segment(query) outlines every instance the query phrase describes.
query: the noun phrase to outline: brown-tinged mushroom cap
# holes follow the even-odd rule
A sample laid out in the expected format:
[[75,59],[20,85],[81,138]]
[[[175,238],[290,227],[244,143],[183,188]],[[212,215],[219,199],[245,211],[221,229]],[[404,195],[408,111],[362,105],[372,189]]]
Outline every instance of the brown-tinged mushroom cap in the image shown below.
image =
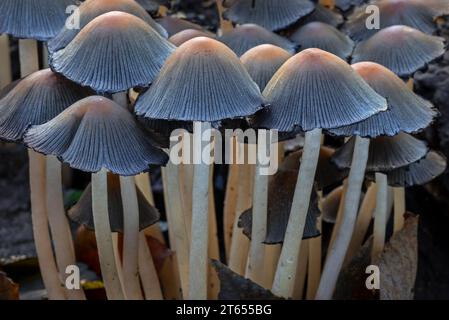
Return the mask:
[[310,13],[314,10],[314,4],[308,0],[285,0],[281,1],[277,0],[239,0],[223,13],[225,18],[237,24],[242,24],[253,23],[261,26],[269,30],[274,31],[287,27],[297,21],[302,17]]
[[330,52],[343,59],[346,60],[351,56],[354,48],[354,42],[349,37],[330,25],[320,22],[311,22],[296,30],[289,38],[294,42],[298,44],[300,49],[317,48]]
[[[297,171],[278,171],[272,178],[269,184],[268,191],[267,228],[266,237],[264,243],[269,244],[276,244],[283,243],[288,222],[297,179]],[[318,200],[315,190],[311,195],[311,199],[303,235],[303,239],[311,238],[319,236],[320,232],[317,228],[317,219],[320,214],[318,206]],[[252,208],[242,213],[239,219],[239,227],[243,228],[243,232],[247,237],[251,238],[252,218]]]
[[148,86],[159,72],[164,62],[174,49],[173,45],[159,35],[153,28],[136,16],[121,12],[114,11],[101,15],[88,23],[67,47],[53,54],[50,63],[55,71],[84,86],[88,86],[101,93],[114,93],[127,90],[137,86]]
[[204,37],[215,38],[215,35],[209,32],[193,29],[186,29],[175,34],[169,38],[169,41],[174,45],[178,47],[189,40],[190,40],[197,37]]
[[363,80],[345,61],[330,53],[315,48],[305,50],[292,57],[280,68],[267,85],[263,93],[269,108],[256,114],[254,126],[287,132],[299,127],[304,131],[308,131],[318,128],[326,129],[340,127],[362,121],[379,112],[387,109],[387,102],[371,88]]
[[112,172],[124,176],[131,176],[149,170],[150,165],[165,165],[168,160],[168,156],[164,152],[153,146],[150,138],[137,123],[131,113],[112,101],[100,96],[92,96],[79,101],[68,108],[52,120],[43,125],[33,126],[29,129],[24,138],[24,142],[31,148],[38,152],[48,155],[55,155],[62,161],[67,163],[73,168],[88,172],[97,172],[103,168],[107,169]]
[[70,29],[66,26],[52,39],[48,43],[48,47],[50,54],[66,47],[87,24],[97,17],[103,14],[114,11],[126,12],[140,18],[148,24],[163,37],[167,38],[167,31],[154,21],[150,15],[140,6],[133,0],[88,0],[80,4],[79,11],[74,14],[79,15],[80,28]]
[[[108,211],[110,224],[112,232],[123,232],[124,228],[124,215],[122,202],[120,182],[119,176],[108,173]],[[83,225],[90,230],[95,230],[92,206],[92,187],[90,183],[83,193],[76,205],[69,210],[68,215],[71,220]],[[137,187],[137,192],[139,212],[139,230],[142,230],[152,225],[158,221],[160,217],[158,210],[149,204],[139,189]]]
[[430,36],[418,30],[405,26],[396,25],[386,28],[380,31],[367,40],[358,44],[354,51],[353,58],[353,62],[370,61],[383,65],[401,77],[408,77],[431,62],[445,53],[445,40],[441,37]]
[[246,52],[240,59],[253,80],[257,83],[260,89],[263,90],[268,82],[276,72],[292,55],[283,49],[273,45],[265,44],[253,48]]
[[179,47],[175,51],[167,60],[160,73],[150,88],[138,98],[136,105],[136,113],[140,116],[155,119],[187,121],[202,121],[211,122],[248,116],[253,114],[262,108],[263,98],[257,85],[251,78],[238,58],[231,50],[221,43],[210,38],[201,37],[190,40]]
[[24,38],[45,41],[55,36],[59,30],[63,27],[67,18],[66,9],[69,5],[74,5],[78,2],[75,0],[2,0],[0,3],[0,34],[5,33],[13,36],[17,38]]
[[389,109],[385,112],[381,112],[361,122],[345,127],[330,130],[331,133],[342,136],[346,136],[357,135],[365,137],[374,137],[382,135],[392,136],[397,134],[402,131],[408,133],[415,133],[429,126],[438,114],[438,111],[433,107],[432,103],[415,94],[404,82],[391,71],[384,67],[376,63],[370,62],[363,62],[352,65],[353,67],[372,88],[379,94],[387,99]]
[[282,48],[292,54],[296,52],[296,47],[294,43],[285,38],[259,26],[254,24],[247,24],[238,26],[230,32],[226,33],[218,39],[225,44],[235,52],[239,57],[250,49],[263,44],[271,44]]
[[197,30],[204,31],[203,27],[199,25],[186,20],[170,16],[166,16],[156,19],[156,22],[160,24],[167,32],[169,37],[173,36],[175,34],[187,29],[192,29]]
[[327,8],[320,4],[317,4],[315,10],[310,14],[300,20],[301,24],[304,25],[311,22],[320,22],[325,23],[332,26],[336,28],[341,25],[344,21],[343,16],[340,14]]
[[[320,150],[317,169],[315,177],[315,181],[317,190],[322,190],[328,187],[340,182],[348,176],[347,170],[340,170],[332,163],[331,159],[335,152],[335,150],[329,147],[322,146]],[[302,149],[291,153],[283,160],[279,167],[280,171],[290,172],[299,170],[301,158],[302,158],[303,151]]]
[[358,9],[350,16],[344,28],[351,38],[357,41],[362,41],[367,39],[382,29],[395,25],[405,25],[419,30],[428,34],[432,34],[436,29],[435,18],[449,14],[449,0],[382,0],[371,3],[378,7],[379,11],[379,16],[380,22],[379,29],[372,28],[370,29],[366,27],[366,22],[373,13],[365,9],[369,4]]
[[82,87],[58,74],[54,73],[49,69],[45,69],[34,73],[14,84],[14,86],[0,101],[0,139],[11,141],[21,141],[28,126],[42,124],[52,119],[75,102],[86,97],[91,94],[90,90]]
[[[367,172],[378,172],[389,171],[406,166],[423,158],[428,153],[428,145],[423,141],[419,140],[408,134],[402,132],[397,135],[392,137],[385,137],[383,136],[372,139],[370,143],[368,161],[366,169]],[[347,169],[351,167],[352,158],[355,142],[355,138],[351,138],[344,146],[337,150],[331,160],[341,169]]]
[[[396,169],[388,172],[387,175],[389,185],[395,187],[409,187],[428,183],[440,175],[446,170],[447,164],[446,158],[437,152],[431,151],[426,155],[426,157],[418,161],[407,166]],[[374,180],[374,175],[368,173],[367,178]]]

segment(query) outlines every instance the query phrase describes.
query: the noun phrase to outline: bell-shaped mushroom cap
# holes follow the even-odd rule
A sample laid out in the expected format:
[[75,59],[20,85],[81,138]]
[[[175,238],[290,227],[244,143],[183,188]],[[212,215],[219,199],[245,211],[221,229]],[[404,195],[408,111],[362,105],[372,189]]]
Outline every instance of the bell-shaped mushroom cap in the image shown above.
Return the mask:
[[116,174],[124,176],[132,176],[148,170],[150,165],[164,165],[168,160],[168,156],[162,151],[152,145],[152,141],[135,120],[132,114],[111,100],[98,96],[92,96],[79,101],[45,124],[31,127],[25,135],[24,140],[28,147],[47,155],[55,155],[62,161],[67,163],[73,168],[88,172],[97,172],[104,168]]
[[353,62],[370,61],[383,65],[401,77],[408,77],[415,72],[445,53],[445,47],[444,38],[431,36],[412,28],[404,26],[392,26],[380,31],[367,40],[358,44],[355,49],[353,56]]
[[265,44],[253,48],[246,52],[240,59],[253,80],[257,83],[260,89],[263,90],[268,82],[276,72],[292,55],[283,49],[269,44]]
[[154,21],[150,15],[140,6],[133,0],[87,0],[80,5],[79,10],[75,14],[79,15],[80,28],[72,28],[70,29],[66,26],[52,39],[48,43],[48,47],[50,54],[66,47],[87,24],[97,17],[103,14],[114,11],[126,12],[142,19],[163,37],[167,38],[167,31]]
[[204,31],[204,28],[199,25],[186,20],[170,16],[166,16],[156,19],[157,23],[159,23],[167,32],[169,37],[170,37],[184,30],[189,29]]
[[[369,153],[366,171],[369,172],[376,172],[389,171],[406,166],[423,158],[428,153],[428,147],[426,143],[413,137],[410,135],[402,132],[397,135],[392,137],[385,137],[383,136],[372,139],[369,148]],[[352,158],[355,142],[355,138],[351,138],[344,146],[336,151],[332,159],[339,169],[346,169],[350,168],[352,162]]]
[[102,93],[114,93],[127,90],[137,86],[148,86],[159,72],[164,62],[174,49],[173,45],[163,38],[146,23],[136,16],[117,11],[104,14],[94,19],[85,27],[81,31],[67,47],[53,54],[50,63],[53,69],[70,79],[84,86],[88,86]]
[[0,99],[2,99],[12,90],[13,90],[22,79],[18,79],[8,84],[2,88],[0,90]]
[[258,113],[255,117],[254,126],[288,132],[300,127],[305,132],[318,128],[326,129],[340,127],[362,121],[379,112],[387,109],[387,102],[371,88],[363,80],[346,62],[334,55],[319,49],[306,49],[288,60],[277,72],[270,81],[263,92],[269,108]]
[[320,4],[317,4],[315,9],[312,13],[301,19],[301,24],[305,25],[306,24],[312,22],[321,22],[332,26],[336,28],[337,27],[341,25],[344,21],[342,15],[333,11],[328,9]]
[[363,4],[368,2],[370,0],[335,0],[335,7],[339,9],[344,12],[348,11],[349,10],[353,7],[357,7]]
[[174,45],[178,47],[189,40],[190,40],[197,37],[204,37],[215,38],[215,35],[209,32],[193,29],[186,29],[175,34],[169,38],[169,41]]
[[345,136],[358,135],[364,137],[374,137],[382,135],[394,136],[400,132],[415,133],[429,126],[438,114],[437,110],[433,108],[433,104],[415,94],[404,82],[392,72],[386,68],[378,64],[371,62],[360,62],[352,66],[372,88],[379,94],[387,99],[389,108],[386,112],[381,112],[367,119],[356,124],[340,128],[330,130],[331,133],[341,136]]
[[[269,244],[276,244],[283,243],[288,222],[297,178],[297,170],[295,171],[278,171],[272,178],[269,184],[268,195],[269,193],[267,215],[267,231],[264,243]],[[317,228],[317,219],[320,214],[318,206],[318,198],[313,190],[304,230],[303,239],[311,238],[319,236],[320,232]],[[243,232],[247,237],[251,238],[252,218],[252,208],[242,214],[239,219],[239,227],[243,228]]]
[[[110,224],[112,232],[123,232],[124,228],[124,215],[122,202],[120,182],[119,176],[108,173],[108,211]],[[68,213],[69,218],[73,221],[83,225],[90,230],[95,230],[92,206],[92,187],[90,183],[83,193],[76,205],[71,208]],[[137,188],[137,193],[139,212],[139,230],[142,230],[152,225],[158,221],[160,217],[158,210],[149,204],[139,189]]]
[[332,26],[321,22],[311,22],[296,30],[289,38],[294,42],[298,44],[300,49],[318,48],[331,53],[345,60],[349,58],[354,48],[354,42],[348,37]]
[[[335,150],[329,147],[321,146],[315,178],[315,183],[317,190],[322,190],[328,187],[340,182],[348,176],[347,170],[340,170],[330,161],[335,152]],[[303,151],[302,149],[291,153],[283,160],[279,167],[279,170],[284,172],[295,171],[299,170],[301,158],[302,158]]]
[[227,10],[223,13],[225,18],[237,24],[242,24],[253,23],[273,31],[282,29],[294,23],[304,16],[310,13],[314,10],[314,4],[308,0],[283,0],[281,4],[278,0],[239,0]]
[[162,148],[170,148],[170,138],[175,130],[181,129],[185,130],[190,133],[194,132],[193,131],[193,122],[176,121],[172,121],[139,117],[138,120],[149,133],[158,146]]
[[58,74],[54,73],[49,69],[45,69],[34,73],[16,83],[14,87],[0,101],[0,139],[11,141],[20,141],[29,125],[37,125],[45,123],[55,117],[64,110],[77,101],[86,97],[91,94],[90,90],[82,87]]
[[221,43],[210,38],[200,37],[188,41],[179,47],[169,58],[151,87],[142,95],[138,98],[135,109],[137,114],[148,118],[157,119],[185,121],[203,121],[210,122],[248,116],[260,110],[263,103],[263,99],[259,89],[237,57],[231,50]]
[[[426,157],[418,161],[407,166],[390,171],[387,173],[388,185],[395,187],[409,187],[419,185],[423,185],[428,183],[443,173],[446,169],[447,163],[445,157],[434,151],[430,151],[426,156]],[[374,175],[368,174],[369,179],[374,179]]]
[[373,3],[378,9],[379,23],[379,28],[367,28],[367,22],[373,14],[372,10],[367,10],[367,5],[356,10],[349,18],[344,28],[351,38],[357,41],[362,41],[367,39],[382,29],[395,25],[405,25],[421,31],[428,34],[432,34],[436,29],[435,18],[449,13],[449,0],[381,0]]
[[0,34],[4,33],[9,34],[15,37],[20,38],[37,39],[35,40],[45,41],[55,36],[59,30],[63,27],[67,17],[66,12],[67,6],[76,5],[77,1],[72,0],[3,0],[0,3]]
[[225,44],[235,52],[239,57],[250,49],[263,44],[271,44],[282,48],[290,53],[295,53],[296,49],[296,45],[287,39],[267,30],[260,26],[253,24],[247,24],[238,26],[232,31],[221,36],[219,40]]

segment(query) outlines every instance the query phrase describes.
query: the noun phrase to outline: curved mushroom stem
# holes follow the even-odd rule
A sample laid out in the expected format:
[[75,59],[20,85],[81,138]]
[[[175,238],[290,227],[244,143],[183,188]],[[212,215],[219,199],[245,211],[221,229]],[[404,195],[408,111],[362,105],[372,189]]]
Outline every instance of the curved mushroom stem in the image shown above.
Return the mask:
[[145,295],[146,300],[162,300],[163,298],[160,282],[158,276],[151,253],[147,243],[145,233],[140,231],[139,236],[139,258],[138,256],[139,269],[142,285]]
[[8,84],[12,81],[11,64],[10,52],[9,39],[8,35],[4,34],[0,36],[0,63],[2,66],[2,72],[0,72],[0,88],[2,88]]
[[401,187],[395,187],[397,188],[393,188],[394,192],[394,232],[400,231],[403,228],[404,224],[404,215],[406,211],[405,190],[405,188]]
[[[309,240],[309,252],[308,273],[307,288],[306,297],[308,301],[314,299],[318,287],[321,274],[322,239],[321,234],[319,237],[313,238]],[[320,217],[317,222],[318,226],[318,229],[321,233],[321,229],[322,222]]]
[[360,200],[360,196],[366,168],[368,157],[370,140],[365,138],[356,137],[356,141],[348,181],[348,189],[345,196],[344,203],[344,208],[341,225],[336,236],[333,246],[329,248],[320,283],[316,295],[316,299],[321,300],[328,300],[332,298],[336,283],[345,258],[346,253],[352,236],[356,220]]
[[92,174],[92,205],[96,239],[100,264],[104,285],[106,290],[106,294],[109,300],[123,300],[124,296],[117,268],[111,231],[108,212],[107,183],[107,169],[103,169],[97,173]]
[[[46,173],[47,177],[46,182],[46,198],[48,217],[51,232],[55,250],[55,254],[60,276],[63,281],[67,278],[66,269],[68,266],[76,264],[72,235],[65,211],[63,199],[62,180],[62,166],[59,160],[53,156],[48,156],[46,159]],[[86,298],[82,289],[68,289],[66,292],[68,298],[72,300],[85,300]]]
[[306,133],[304,149],[293,200],[283,246],[278,264],[274,282],[272,289],[273,293],[283,297],[291,297],[295,281],[295,275],[297,268],[298,260],[305,223],[314,182],[321,144],[321,129],[315,129]]
[[189,294],[188,296],[190,300],[203,300],[207,299],[207,284],[208,256],[208,239],[209,235],[208,231],[209,221],[209,183],[210,165],[208,159],[203,159],[203,147],[211,144],[211,127],[210,123],[194,122],[194,139],[193,147],[195,168],[194,169],[192,199],[192,224],[190,254],[190,262],[189,267],[190,271],[189,286]]
[[31,197],[31,213],[35,246],[37,254],[42,277],[49,299],[54,300],[61,300],[66,299],[65,291],[61,283],[53,254],[47,219],[47,209],[45,199],[45,191],[46,187],[45,180],[45,173],[46,169],[44,156],[29,149],[29,165]]
[[139,211],[137,195],[134,177],[126,177],[120,176],[120,182],[121,196],[122,200],[124,216],[123,265],[123,288],[126,299],[133,300],[142,300],[143,298],[139,280],[138,260],[139,246]]
[[387,220],[388,202],[388,189],[387,176],[382,173],[376,173],[375,176],[377,189],[376,196],[376,206],[374,216],[373,247],[372,245],[371,261],[373,262],[383,250],[385,242],[385,237]]
[[236,214],[239,184],[240,176],[239,166],[235,160],[235,156],[237,148],[237,140],[234,138],[232,138],[233,157],[232,162],[229,166],[229,169],[226,187],[224,205],[223,221],[224,231],[224,239],[226,258],[229,259],[231,245],[231,241],[233,233],[233,227],[235,219]]

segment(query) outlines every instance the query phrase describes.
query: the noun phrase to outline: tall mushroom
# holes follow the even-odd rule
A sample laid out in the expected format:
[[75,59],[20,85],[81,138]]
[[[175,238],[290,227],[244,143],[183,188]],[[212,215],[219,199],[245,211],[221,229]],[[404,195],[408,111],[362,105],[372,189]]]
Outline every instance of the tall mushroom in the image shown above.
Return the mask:
[[266,112],[259,113],[256,117],[256,126],[288,132],[299,128],[306,132],[304,149],[288,225],[284,242],[273,286],[273,292],[284,297],[290,297],[293,291],[293,286],[301,242],[301,237],[308,207],[318,159],[321,142],[322,129],[330,129],[359,122],[381,111],[386,109],[386,101],[365,83],[346,62],[335,56],[319,49],[307,49],[289,59],[278,71],[269,82],[263,93],[270,107]]
[[193,299],[205,299],[207,295],[207,259],[209,171],[210,159],[202,159],[204,145],[210,146],[211,133],[209,129],[211,122],[248,116],[261,109],[263,101],[258,87],[252,80],[234,53],[228,48],[216,40],[200,37],[188,41],[176,49],[165,64],[157,78],[147,92],[138,99],[136,106],[136,113],[147,118],[184,121],[194,121],[194,170],[192,198],[192,224],[189,273],[190,273],[188,298]]
[[[121,284],[117,272],[111,235],[111,230],[108,213],[107,180],[107,174],[108,170],[121,176],[132,176],[148,170],[150,165],[164,165],[168,159],[165,153],[152,145],[152,141],[140,127],[129,112],[114,102],[101,96],[92,96],[79,101],[71,106],[52,120],[42,125],[31,127],[25,135],[24,142],[31,148],[41,153],[57,156],[60,160],[68,164],[73,168],[92,173],[92,204],[95,229],[102,273],[108,299],[135,299],[141,297],[140,286],[134,288],[135,278],[139,274],[124,275],[124,281],[130,282]],[[134,208],[134,199],[137,204],[137,194],[126,184],[127,180],[120,179],[122,193],[123,211],[127,213],[124,217],[125,236],[131,231],[130,237],[138,236],[138,232],[134,232],[134,214],[138,214],[135,229],[139,228],[138,208]],[[127,243],[125,238],[125,256]],[[137,246],[137,239],[132,243]]]

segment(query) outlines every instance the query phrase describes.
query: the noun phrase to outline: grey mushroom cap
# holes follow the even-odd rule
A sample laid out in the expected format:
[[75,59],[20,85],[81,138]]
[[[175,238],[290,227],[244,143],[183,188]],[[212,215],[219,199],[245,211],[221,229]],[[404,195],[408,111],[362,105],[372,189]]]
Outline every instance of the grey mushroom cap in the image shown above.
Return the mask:
[[79,28],[69,28],[65,25],[58,33],[56,36],[48,41],[48,49],[51,54],[66,47],[86,25],[97,17],[108,12],[117,11],[123,12],[134,15],[144,21],[163,37],[167,38],[167,32],[164,28],[154,21],[150,15],[139,5],[133,0],[87,0],[80,5],[78,10],[75,14],[79,15]]
[[305,50],[290,58],[276,73],[270,81],[263,92],[268,108],[258,113],[253,121],[253,125],[260,128],[273,129],[285,132],[293,131],[297,128],[307,131],[319,128],[324,129],[336,128],[356,123],[387,109],[387,101],[375,92],[345,61],[330,53],[315,48]]
[[261,109],[263,104],[263,98],[257,85],[252,79],[236,55],[222,43],[209,38],[199,37],[188,41],[176,49],[166,62],[160,73],[150,88],[137,99],[135,110],[137,115],[152,119],[215,122],[227,119],[242,118],[252,115]]
[[[278,171],[273,177],[270,183],[268,192],[269,196],[268,202],[267,233],[264,243],[269,244],[276,244],[283,243],[290,214],[291,206],[292,201],[296,184],[297,172]],[[318,200],[315,190],[312,194],[303,235],[303,239],[311,238],[319,236],[320,232],[317,228],[317,219],[320,214],[318,206]],[[242,214],[239,219],[239,227],[243,228],[243,232],[247,237],[251,238],[252,222],[252,208]]]
[[174,45],[178,47],[184,43],[194,38],[200,37],[204,37],[215,38],[215,35],[209,32],[200,30],[192,29],[186,29],[175,34],[169,38],[169,41]]
[[[433,34],[436,30],[435,18],[449,14],[449,1],[445,0],[379,0],[356,9],[345,24],[344,29],[352,39],[359,41],[363,41],[369,38],[379,31],[388,27],[395,25],[405,25],[428,34]],[[376,5],[379,10],[380,23],[379,28],[366,28],[367,19],[372,15],[372,11],[366,10],[368,5]]]
[[230,48],[239,56],[241,56],[250,49],[263,44],[270,44],[282,48],[292,54],[296,52],[296,46],[293,42],[258,25],[254,24],[246,24],[238,26],[230,32],[223,34],[218,40],[224,43]]
[[150,26],[138,17],[127,13],[114,11],[102,15],[96,18],[83,28],[79,34],[63,49],[51,55],[50,64],[53,70],[84,86],[88,86],[100,93],[114,93],[128,90],[133,87],[148,86],[154,79],[161,69],[164,62],[173,51],[175,47],[160,35]]
[[298,45],[300,50],[311,48],[317,48],[331,53],[345,60],[347,60],[352,54],[354,47],[354,42],[347,36],[334,27],[330,25],[320,22],[310,22],[300,28],[290,35],[290,39]]
[[367,40],[358,44],[355,49],[353,55],[353,62],[370,61],[378,63],[386,67],[401,77],[408,77],[431,62],[445,54],[445,38],[428,35],[420,31],[406,26],[396,25],[384,29],[380,31]]
[[63,26],[67,19],[66,10],[68,6],[77,4],[77,0],[2,0],[0,3],[0,34],[5,33],[21,39],[34,39],[42,41],[46,41],[54,37]]
[[224,17],[239,25],[250,23],[259,25],[269,30],[274,31],[287,27],[313,11],[315,7],[311,1],[307,0],[283,0],[281,4],[279,0],[238,0],[229,9],[224,12]]
[[[434,151],[430,151],[424,158],[407,166],[403,167],[387,172],[388,184],[393,187],[409,187],[427,184],[442,174],[446,170],[447,164],[446,158],[442,155]],[[366,175],[369,179],[374,180],[374,175],[370,173]]]
[[372,88],[380,95],[386,98],[389,108],[386,112],[381,112],[365,120],[350,126],[328,130],[333,134],[340,136],[345,136],[358,135],[364,137],[375,137],[383,135],[394,136],[400,132],[413,133],[419,132],[429,126],[439,114],[432,104],[432,103],[422,98],[409,89],[406,83],[391,71],[381,65],[371,62],[361,62],[352,66]]
[[131,113],[111,100],[98,96],[92,96],[79,101],[45,124],[31,127],[25,135],[24,140],[25,144],[36,151],[44,154],[57,156],[61,161],[67,163],[73,168],[92,173],[98,172],[103,168],[107,169],[113,173],[124,176],[133,176],[149,170],[151,165],[165,165],[169,159],[166,153],[154,146],[151,137],[139,125]]
[[165,16],[157,19],[156,18],[156,22],[162,26],[167,32],[169,37],[170,37],[184,30],[191,29],[202,31],[204,31],[204,28],[197,24],[191,22],[187,20],[182,19],[171,16]]
[[12,83],[10,87],[5,88],[5,94],[0,101],[0,139],[17,142],[21,141],[26,131],[30,125],[40,125],[52,119],[74,103],[94,93],[59,75],[53,72],[49,69],[45,69],[34,73],[19,81]]
[[334,11],[327,8],[320,4],[317,4],[314,11],[300,20],[301,24],[304,25],[311,22],[320,22],[325,23],[332,26],[336,28],[340,26],[344,21],[344,19],[342,15]]
[[[368,160],[366,170],[368,172],[386,172],[409,165],[425,157],[429,149],[427,145],[424,141],[419,140],[408,134],[402,132],[397,135],[392,137],[383,136],[371,139],[369,150]],[[346,169],[350,168],[352,161],[352,156],[355,144],[355,138],[353,137],[342,147],[336,151],[332,159],[335,165],[341,169]]]
[[[119,176],[108,173],[108,212],[111,229],[112,232],[119,232],[123,233],[124,227],[124,214],[121,193],[120,181]],[[92,205],[92,187],[90,183],[83,193],[76,205],[71,208],[68,212],[69,218],[73,221],[83,225],[90,230],[95,230]],[[157,222],[160,217],[158,210],[149,204],[139,189],[137,187],[137,193],[139,212],[139,230],[143,230]]]

